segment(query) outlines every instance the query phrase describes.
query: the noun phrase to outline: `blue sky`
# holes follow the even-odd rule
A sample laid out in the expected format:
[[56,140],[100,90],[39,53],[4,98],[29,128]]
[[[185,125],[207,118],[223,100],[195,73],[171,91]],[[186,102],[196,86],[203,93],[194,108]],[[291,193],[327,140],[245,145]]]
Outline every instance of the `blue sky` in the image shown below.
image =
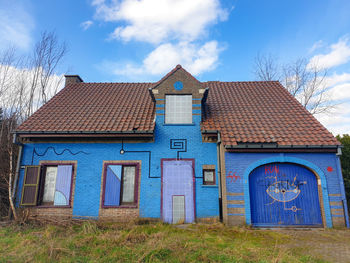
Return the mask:
[[236,81],[255,80],[253,69],[254,58],[259,53],[269,53],[277,57],[280,63],[288,62],[300,57],[319,60],[327,67],[330,84],[335,100],[342,104],[330,115],[317,116],[319,120],[334,133],[350,133],[350,1],[346,0],[325,1],[303,0],[240,1],[198,0],[106,0],[76,1],[61,0],[39,1],[0,0],[0,50],[11,44],[15,45],[20,53],[25,54],[29,52],[43,30],[55,30],[60,40],[64,41],[68,44],[69,52],[59,70],[58,74],[79,74],[86,82],[133,81],[157,81],[179,62],[200,80],[204,81],[209,80]]

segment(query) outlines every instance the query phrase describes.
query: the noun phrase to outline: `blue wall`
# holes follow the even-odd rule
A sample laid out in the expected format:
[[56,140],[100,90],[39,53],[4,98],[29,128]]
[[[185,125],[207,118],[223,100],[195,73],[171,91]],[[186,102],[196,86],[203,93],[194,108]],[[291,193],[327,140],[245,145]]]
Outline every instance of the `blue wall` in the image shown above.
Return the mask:
[[[249,192],[248,177],[251,171],[260,165],[273,162],[287,162],[298,163],[307,167],[308,167],[317,173],[321,178],[321,184],[323,191],[323,201],[326,219],[326,223],[328,227],[332,227],[331,208],[329,202],[341,201],[344,197],[342,193],[341,187],[343,187],[341,180],[341,171],[338,164],[339,158],[333,153],[230,153],[226,152],[225,155],[226,177],[226,189],[227,193],[244,193],[245,205],[244,203],[245,211],[246,223],[251,224],[250,211]],[[229,199],[234,200],[237,198],[243,198],[240,196],[228,196]],[[238,176],[236,181],[228,176],[233,174]],[[342,196],[329,196],[329,194],[336,194]],[[327,170],[328,166],[332,168],[332,172]]]
[[[117,143],[34,143],[32,144],[25,144],[23,151],[23,156],[21,165],[38,165],[40,160],[77,160],[77,172],[73,210],[73,216],[93,217],[97,218],[99,213],[100,205],[101,178],[103,165],[103,161],[110,160],[141,160],[141,188],[139,204],[141,217],[149,217],[160,218],[161,196],[161,178],[148,178],[149,164],[148,153],[130,153],[120,154],[121,144]],[[200,116],[194,114],[193,119],[194,125],[188,125],[179,126],[169,125],[164,125],[164,116],[157,116],[155,132],[155,143],[124,143],[124,150],[129,151],[152,151],[151,173],[151,177],[161,177],[161,158],[176,158],[177,154],[177,149],[170,149],[170,139],[187,139],[187,152],[180,153],[181,158],[195,158],[195,177],[202,177],[202,165],[217,165],[216,143],[203,143],[200,130]],[[218,196],[218,186],[202,186],[202,178],[196,178],[196,217],[214,217],[219,215]],[[24,171],[22,168],[20,174],[16,201],[18,206],[23,183]],[[39,156],[35,155],[32,164],[33,148],[40,154],[44,153],[46,149],[51,146],[54,147],[57,153],[65,152],[61,155],[57,155],[50,148],[44,156]],[[74,154],[82,151],[89,154],[81,153],[74,155],[63,149],[68,149]]]

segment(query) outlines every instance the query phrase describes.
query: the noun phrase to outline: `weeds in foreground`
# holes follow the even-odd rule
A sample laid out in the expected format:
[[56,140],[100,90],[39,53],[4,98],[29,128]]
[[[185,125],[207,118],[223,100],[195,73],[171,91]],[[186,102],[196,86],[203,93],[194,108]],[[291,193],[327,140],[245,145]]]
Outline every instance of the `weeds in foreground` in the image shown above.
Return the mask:
[[290,236],[281,232],[258,230],[252,230],[246,227],[226,227],[221,224],[202,225],[202,224],[191,225],[184,229],[158,222],[152,222],[144,220],[123,224],[119,223],[97,222],[88,221],[67,223],[66,225],[39,224],[15,225],[0,228],[0,262],[55,262],[59,261],[70,262],[317,262],[315,258],[302,249],[289,249],[284,245],[290,243]]

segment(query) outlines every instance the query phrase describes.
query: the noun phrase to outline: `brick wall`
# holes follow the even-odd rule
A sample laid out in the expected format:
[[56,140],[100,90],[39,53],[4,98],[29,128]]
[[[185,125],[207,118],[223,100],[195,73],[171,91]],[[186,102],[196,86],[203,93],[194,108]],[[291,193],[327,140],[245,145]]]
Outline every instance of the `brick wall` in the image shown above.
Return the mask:
[[[326,182],[320,182],[328,187],[325,189],[319,185],[319,197],[324,225],[331,226],[345,226],[344,208],[342,204],[341,187],[339,179],[339,173],[337,163],[337,155],[330,153],[231,153],[225,152],[225,172],[222,177],[224,181],[224,188],[225,196],[223,196],[224,214],[225,223],[232,224],[239,224],[247,222],[251,217],[247,212],[247,205],[244,193],[249,190],[248,183],[244,177],[246,171],[252,164],[268,158],[278,158],[285,157],[296,158],[312,164],[324,174]],[[226,177],[235,173],[236,179],[232,184],[232,178]],[[317,179],[321,179],[316,172]],[[230,216],[227,214],[235,214]]]

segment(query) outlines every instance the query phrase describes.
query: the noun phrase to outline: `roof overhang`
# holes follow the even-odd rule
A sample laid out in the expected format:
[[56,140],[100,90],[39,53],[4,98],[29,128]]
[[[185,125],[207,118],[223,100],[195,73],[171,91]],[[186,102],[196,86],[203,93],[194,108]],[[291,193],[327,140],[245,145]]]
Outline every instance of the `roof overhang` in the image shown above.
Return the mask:
[[279,145],[276,143],[240,143],[236,145],[225,145],[225,149],[230,152],[337,152],[338,148],[343,146],[337,145]]
[[46,137],[44,138],[51,137],[57,138],[64,137],[99,137],[97,138],[106,137],[116,137],[120,138],[125,137],[131,138],[130,137],[136,138],[143,137],[153,137],[153,131],[140,131],[134,130],[136,131],[16,131],[15,133],[18,137],[25,138],[35,138]]

